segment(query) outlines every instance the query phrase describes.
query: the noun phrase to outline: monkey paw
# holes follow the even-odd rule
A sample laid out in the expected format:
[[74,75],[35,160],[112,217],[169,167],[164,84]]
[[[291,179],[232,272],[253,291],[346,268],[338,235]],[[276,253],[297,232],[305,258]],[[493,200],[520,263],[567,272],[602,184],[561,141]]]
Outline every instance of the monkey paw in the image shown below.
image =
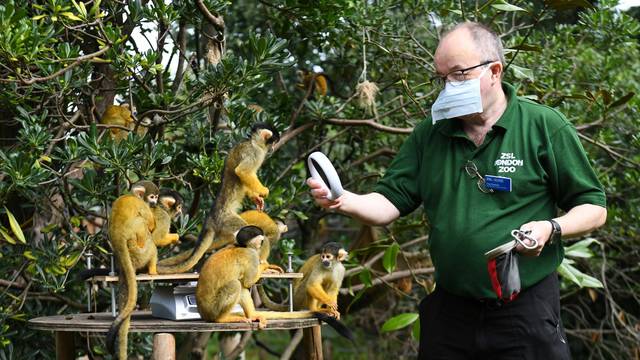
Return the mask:
[[329,309],[335,312],[338,312],[338,306],[337,302],[330,302],[325,304]]
[[266,328],[267,324],[267,321],[265,317],[260,315],[257,315],[250,318],[252,322],[257,321],[258,323],[258,327],[259,329],[263,329]]
[[267,270],[268,271],[270,271],[274,273],[280,273],[278,274],[284,273],[284,270],[280,267],[276,265],[270,264],[269,263]]
[[267,187],[263,186],[262,186],[258,188],[256,192],[259,195],[257,196],[263,197],[263,198],[268,196],[269,194],[269,190]]
[[252,198],[253,201],[256,206],[257,210],[262,211],[264,210],[264,201],[263,197],[259,196],[256,196]]
[[330,316],[335,318],[338,320],[340,320],[340,313],[336,310],[329,308],[322,308],[317,311],[319,311],[325,313]]

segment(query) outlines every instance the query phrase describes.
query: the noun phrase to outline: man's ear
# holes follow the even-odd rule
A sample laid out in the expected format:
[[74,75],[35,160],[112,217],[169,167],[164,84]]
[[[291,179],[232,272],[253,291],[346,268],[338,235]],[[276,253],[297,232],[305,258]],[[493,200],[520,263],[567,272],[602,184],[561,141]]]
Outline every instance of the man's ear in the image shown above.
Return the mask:
[[502,76],[504,70],[503,65],[501,62],[495,62],[490,65],[490,69],[492,77],[494,77],[494,76],[499,80],[501,80]]
[[337,257],[340,262],[341,260],[341,262],[346,260],[348,256],[348,252],[346,250],[342,249],[341,248],[338,252],[338,257]]

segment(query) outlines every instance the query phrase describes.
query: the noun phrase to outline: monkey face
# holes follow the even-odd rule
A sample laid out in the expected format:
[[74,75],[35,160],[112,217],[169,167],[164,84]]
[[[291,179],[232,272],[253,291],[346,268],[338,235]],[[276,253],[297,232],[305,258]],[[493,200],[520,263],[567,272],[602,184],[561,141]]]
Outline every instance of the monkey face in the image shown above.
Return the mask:
[[327,253],[322,253],[321,256],[321,260],[322,264],[325,268],[326,269],[330,269],[332,266],[334,258],[333,254]]
[[145,196],[145,200],[151,207],[155,207],[157,203],[158,199],[158,195],[153,193]]

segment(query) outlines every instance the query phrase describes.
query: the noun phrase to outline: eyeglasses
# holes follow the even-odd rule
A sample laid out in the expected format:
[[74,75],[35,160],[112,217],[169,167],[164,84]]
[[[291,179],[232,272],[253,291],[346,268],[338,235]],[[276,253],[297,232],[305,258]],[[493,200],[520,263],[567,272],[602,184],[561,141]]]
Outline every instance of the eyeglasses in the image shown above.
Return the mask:
[[476,165],[472,161],[468,160],[466,164],[464,165],[464,169],[469,176],[473,179],[477,177],[478,178],[477,185],[478,189],[483,193],[494,193],[493,189],[486,188],[485,180],[483,176],[479,173]]
[[468,80],[468,76],[469,72],[479,67],[487,65],[497,61],[494,60],[492,61],[486,61],[474,66],[463,69],[455,70],[450,72],[444,76],[440,75],[433,76],[430,80],[433,85],[439,88],[444,88],[446,82],[450,82],[453,86],[459,85]]

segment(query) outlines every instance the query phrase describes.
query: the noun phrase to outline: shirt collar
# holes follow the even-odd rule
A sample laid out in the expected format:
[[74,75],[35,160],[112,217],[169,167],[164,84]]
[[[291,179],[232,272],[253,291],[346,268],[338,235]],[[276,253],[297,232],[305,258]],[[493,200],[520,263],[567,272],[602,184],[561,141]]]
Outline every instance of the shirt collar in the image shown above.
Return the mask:
[[[500,128],[507,131],[513,121],[513,116],[510,115],[515,110],[516,96],[516,90],[512,85],[502,81],[502,88],[507,98],[507,106],[504,112],[498,120],[493,126],[493,128]],[[450,137],[466,137],[466,135],[462,128],[462,124],[460,119],[454,118],[440,121],[434,126],[438,127],[440,125],[438,130],[443,134]]]

